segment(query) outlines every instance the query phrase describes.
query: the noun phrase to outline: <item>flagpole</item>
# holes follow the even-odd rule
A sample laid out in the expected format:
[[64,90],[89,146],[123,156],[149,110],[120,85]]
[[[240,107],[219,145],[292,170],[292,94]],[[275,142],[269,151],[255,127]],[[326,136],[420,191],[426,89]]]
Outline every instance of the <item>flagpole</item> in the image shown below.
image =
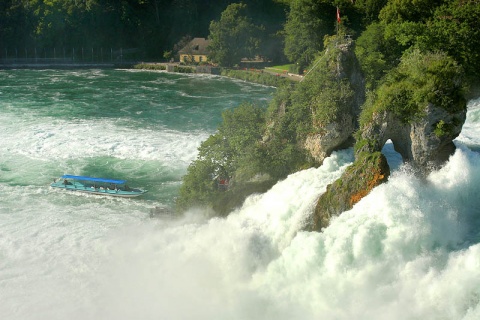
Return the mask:
[[340,11],[338,6],[337,5],[337,10],[336,17],[337,21],[336,26],[336,31],[338,37],[339,25],[341,22],[340,15]]

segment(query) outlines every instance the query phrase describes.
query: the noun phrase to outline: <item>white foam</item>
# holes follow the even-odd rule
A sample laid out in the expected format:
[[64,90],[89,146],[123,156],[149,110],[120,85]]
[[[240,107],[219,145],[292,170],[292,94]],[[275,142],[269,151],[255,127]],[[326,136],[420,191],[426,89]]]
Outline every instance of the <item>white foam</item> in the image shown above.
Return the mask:
[[[270,264],[265,274],[255,274],[256,288],[276,302],[284,301],[287,312],[291,305],[306,315],[303,319],[419,319],[461,319],[480,314],[480,280],[478,268],[480,264],[479,221],[471,218],[480,213],[478,195],[474,201],[467,195],[478,191],[477,183],[480,171],[479,158],[477,154],[464,155],[463,151],[458,151],[446,167],[432,175],[427,184],[404,172],[398,172],[388,183],[377,188],[352,209],[339,217],[322,233],[300,233],[278,259]],[[471,174],[468,179],[455,173],[459,166]]]
[[[305,217],[326,185],[337,177],[351,160],[351,153],[338,153],[329,158],[322,167],[293,174],[262,196],[254,196],[238,211],[225,219],[204,219],[199,211],[181,220],[142,223],[133,209],[133,217],[115,212],[116,204],[108,204],[99,211],[98,205],[79,202],[56,204],[41,201],[44,195],[16,196],[30,206],[16,206],[16,212],[1,219],[0,251],[3,256],[0,277],[2,301],[0,314],[18,319],[159,319],[341,319],[474,319],[480,315],[480,203],[478,182],[480,178],[480,156],[466,149],[459,149],[444,168],[421,181],[405,171],[397,171],[387,183],[375,189],[352,209],[334,220],[322,233],[300,231]],[[27,215],[32,217],[29,223],[19,224]]]
[[5,124],[3,128],[3,138],[0,142],[0,148],[8,150],[10,154],[22,155],[35,159],[49,160],[54,159],[72,159],[107,156],[123,159],[148,160],[157,160],[177,166],[182,163],[185,168],[196,157],[197,149],[201,142],[207,138],[208,134],[204,132],[182,132],[170,130],[152,130],[123,127],[110,120],[56,120],[41,118],[42,122],[35,120],[20,120],[8,115],[0,115],[0,122]]
[[[300,231],[307,215],[328,183],[337,178],[351,160],[351,152],[340,152],[327,159],[322,167],[296,173],[276,185],[264,195],[250,197],[245,205],[227,218],[206,219],[203,211],[190,212],[181,220],[147,220],[144,213],[149,203],[70,196],[64,193],[48,191],[43,187],[0,185],[0,319],[32,320],[41,319],[183,319],[252,319],[304,320],[317,319],[458,319],[471,320],[480,318],[480,155],[461,146],[443,169],[431,174],[426,181],[418,180],[407,171],[397,170],[386,184],[376,188],[349,211],[336,218],[323,233]],[[0,115],[6,139],[0,140],[0,147],[27,158],[74,158],[82,154],[120,154],[130,160],[137,144],[146,143],[142,148],[152,148],[140,157],[147,159],[165,158],[155,131],[122,128],[113,122],[57,121],[51,124],[13,118],[7,115]],[[92,136],[103,127],[112,130],[102,138]],[[71,137],[84,131],[91,133],[79,138]]]
[[480,98],[477,99],[469,101],[467,108],[468,108],[466,121],[462,127],[462,131],[455,141],[460,142],[468,146],[479,147],[480,143],[477,138],[480,136]]

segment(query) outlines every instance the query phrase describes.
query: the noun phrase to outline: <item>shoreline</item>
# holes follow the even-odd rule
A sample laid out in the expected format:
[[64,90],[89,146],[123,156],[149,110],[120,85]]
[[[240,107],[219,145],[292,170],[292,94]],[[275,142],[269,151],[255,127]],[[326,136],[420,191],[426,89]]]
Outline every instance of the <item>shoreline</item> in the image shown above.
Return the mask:
[[11,69],[74,69],[97,68],[104,68],[106,69],[126,67],[130,68],[133,67],[133,64],[127,63],[118,64],[112,63],[0,63],[0,70]]
[[274,73],[261,69],[227,69],[218,67],[206,66],[184,66],[178,63],[156,62],[132,62],[110,63],[92,63],[54,62],[16,62],[0,63],[0,70],[29,69],[88,69],[92,68],[107,69],[132,69],[149,71],[156,70],[160,70],[171,73],[208,74],[225,76],[234,79],[243,80],[248,82],[276,87],[280,86],[282,82],[299,82],[302,77],[297,75]]

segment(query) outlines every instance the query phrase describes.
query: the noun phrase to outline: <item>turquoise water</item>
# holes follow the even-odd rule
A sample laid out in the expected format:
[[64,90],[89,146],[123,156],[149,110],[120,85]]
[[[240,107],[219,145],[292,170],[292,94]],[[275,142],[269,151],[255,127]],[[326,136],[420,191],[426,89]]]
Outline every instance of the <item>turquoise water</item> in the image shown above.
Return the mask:
[[126,179],[151,191],[144,199],[158,202],[162,205],[172,206],[182,175],[186,172],[186,168],[196,155],[196,149],[203,140],[213,133],[221,120],[221,112],[245,102],[266,105],[271,97],[272,88],[214,76],[193,76],[155,72],[120,70],[10,70],[0,72],[0,122],[4,131],[3,150],[0,181],[11,185],[32,186],[44,186],[54,178],[66,173]]
[[[353,159],[352,149],[338,152],[327,158],[322,166],[292,174],[263,195],[254,195],[225,219],[211,218],[208,211],[194,208],[175,219],[149,217],[149,209],[155,206],[171,206],[189,162],[195,158],[198,144],[214,131],[220,119],[219,112],[244,100],[263,102],[269,100],[272,89],[217,77],[199,77],[149,72],[134,72],[118,70],[44,71],[0,71],[0,306],[0,319],[29,320],[85,319],[256,320],[326,319],[355,320],[455,319],[475,320],[480,318],[480,156],[480,148],[480,100],[470,101],[466,124],[455,142],[458,149],[445,166],[424,180],[419,180],[402,164],[389,142],[383,149],[393,167],[391,179],[332,222],[322,233],[300,231],[325,187],[340,176]],[[120,199],[66,193],[47,187],[54,176],[63,172],[125,178],[151,190],[144,198]],[[172,96],[162,98],[162,90]]]

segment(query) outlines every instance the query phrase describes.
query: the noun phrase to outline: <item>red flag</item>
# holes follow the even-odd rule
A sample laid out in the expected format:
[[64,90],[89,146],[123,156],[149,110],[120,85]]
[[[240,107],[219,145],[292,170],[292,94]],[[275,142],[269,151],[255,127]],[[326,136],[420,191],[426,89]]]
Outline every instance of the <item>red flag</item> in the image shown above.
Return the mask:
[[336,18],[337,16],[337,22],[340,23],[341,23],[340,15],[340,11],[338,7],[337,8],[337,13]]

